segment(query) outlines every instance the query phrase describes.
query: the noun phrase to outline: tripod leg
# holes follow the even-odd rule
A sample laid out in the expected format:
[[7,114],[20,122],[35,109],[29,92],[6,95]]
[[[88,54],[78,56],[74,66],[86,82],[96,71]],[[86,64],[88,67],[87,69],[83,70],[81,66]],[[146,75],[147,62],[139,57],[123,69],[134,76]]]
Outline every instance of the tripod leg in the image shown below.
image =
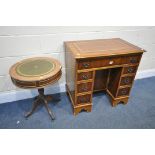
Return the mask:
[[37,98],[33,103],[33,105],[31,111],[27,112],[25,115],[26,118],[30,116],[31,114],[32,116],[32,114],[35,110],[37,107],[39,103],[39,98]]
[[44,102],[46,108],[52,120],[53,120],[55,119],[55,115],[54,114],[50,109],[48,106],[48,103],[46,99],[44,98],[42,98]]

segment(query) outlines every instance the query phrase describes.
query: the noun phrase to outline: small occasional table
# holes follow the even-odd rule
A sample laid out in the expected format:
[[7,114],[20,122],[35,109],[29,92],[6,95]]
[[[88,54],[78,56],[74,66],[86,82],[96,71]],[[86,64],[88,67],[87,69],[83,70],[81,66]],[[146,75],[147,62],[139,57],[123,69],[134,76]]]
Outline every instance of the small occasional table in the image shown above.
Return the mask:
[[53,98],[49,95],[45,95],[44,92],[44,88],[47,86],[52,84],[56,82],[60,79],[62,73],[61,70],[61,65],[58,60],[54,59],[50,57],[36,57],[34,58],[29,58],[21,61],[15,64],[11,67],[9,72],[13,83],[18,87],[22,88],[29,89],[37,88],[38,90],[39,95],[36,97],[33,103],[32,109],[27,113],[26,113],[25,117],[29,117],[34,111],[39,104],[42,103],[44,104],[52,120],[56,119],[55,118],[54,114],[50,109],[48,106],[48,101],[49,101]]

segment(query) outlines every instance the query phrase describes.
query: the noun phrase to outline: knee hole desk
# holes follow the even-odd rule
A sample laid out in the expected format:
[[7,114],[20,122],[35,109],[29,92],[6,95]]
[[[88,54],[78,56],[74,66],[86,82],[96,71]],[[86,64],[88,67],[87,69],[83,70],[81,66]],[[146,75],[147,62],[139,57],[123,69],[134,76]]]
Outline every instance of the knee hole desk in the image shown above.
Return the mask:
[[92,98],[93,92],[100,91],[106,91],[111,101],[112,106],[116,106],[120,102],[127,104],[132,86],[142,55],[146,51],[134,45],[119,38],[114,38],[112,39],[85,40],[81,41],[71,41],[65,42],[65,48],[66,70],[66,88],[70,98],[73,108],[73,112],[76,116],[81,110],[85,110],[90,113],[92,109]]

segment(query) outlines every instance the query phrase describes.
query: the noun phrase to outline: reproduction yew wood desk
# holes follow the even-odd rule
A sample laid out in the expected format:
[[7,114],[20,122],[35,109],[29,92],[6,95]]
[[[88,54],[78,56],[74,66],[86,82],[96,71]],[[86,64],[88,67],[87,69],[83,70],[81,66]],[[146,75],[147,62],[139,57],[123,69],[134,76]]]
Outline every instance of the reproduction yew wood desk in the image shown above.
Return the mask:
[[66,54],[65,59],[66,57],[66,88],[72,103],[73,107],[74,115],[78,114],[81,110],[85,110],[89,113],[92,109],[92,96],[93,92],[98,91],[106,91],[111,100],[112,106],[116,106],[117,104],[121,102],[125,104],[128,102],[130,92],[141,58],[144,50],[123,40],[119,38],[114,38],[112,39],[85,40],[81,41],[73,41],[65,42]]

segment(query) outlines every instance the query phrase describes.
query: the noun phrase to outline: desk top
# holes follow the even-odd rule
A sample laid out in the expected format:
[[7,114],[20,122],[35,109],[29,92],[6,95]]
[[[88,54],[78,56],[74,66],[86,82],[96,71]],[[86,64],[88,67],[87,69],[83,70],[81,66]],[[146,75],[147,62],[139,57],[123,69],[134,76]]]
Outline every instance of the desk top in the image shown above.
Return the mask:
[[70,52],[71,51],[73,53],[76,58],[96,57],[104,56],[115,55],[122,55],[127,54],[140,53],[144,52],[144,50],[130,43],[119,38],[113,38],[111,39],[105,39],[89,40],[77,41],[73,41],[65,42],[66,45]]

